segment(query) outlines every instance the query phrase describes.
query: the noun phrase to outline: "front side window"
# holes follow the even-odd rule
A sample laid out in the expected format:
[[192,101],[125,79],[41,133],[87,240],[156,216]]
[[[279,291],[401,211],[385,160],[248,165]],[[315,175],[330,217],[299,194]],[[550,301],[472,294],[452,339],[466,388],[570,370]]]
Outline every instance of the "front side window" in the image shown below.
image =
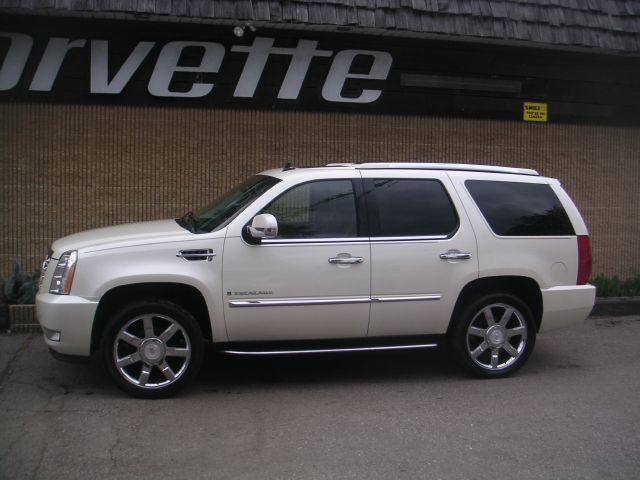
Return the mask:
[[370,183],[368,197],[373,199],[372,230],[372,237],[449,237],[456,231],[458,224],[458,218],[454,207],[444,187],[439,181],[430,179],[375,179]]
[[358,236],[356,202],[356,198],[351,180],[326,180],[308,183],[297,186],[286,192],[271,203],[260,213],[269,213],[275,216],[278,222],[278,239],[328,238],[349,238]]
[[515,182],[509,182],[478,180],[467,180],[464,184],[495,234],[503,236],[540,236],[573,235],[575,232],[565,210],[550,186],[546,184]]

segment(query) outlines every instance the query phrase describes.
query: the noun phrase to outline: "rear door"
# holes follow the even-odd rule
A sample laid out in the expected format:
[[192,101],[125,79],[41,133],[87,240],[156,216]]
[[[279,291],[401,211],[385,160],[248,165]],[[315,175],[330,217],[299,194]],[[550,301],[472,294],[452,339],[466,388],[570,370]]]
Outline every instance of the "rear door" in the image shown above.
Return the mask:
[[364,180],[371,231],[371,312],[368,336],[438,334],[446,332],[457,298],[464,285],[478,276],[478,262],[475,235],[446,173],[429,171],[407,171],[361,170]]

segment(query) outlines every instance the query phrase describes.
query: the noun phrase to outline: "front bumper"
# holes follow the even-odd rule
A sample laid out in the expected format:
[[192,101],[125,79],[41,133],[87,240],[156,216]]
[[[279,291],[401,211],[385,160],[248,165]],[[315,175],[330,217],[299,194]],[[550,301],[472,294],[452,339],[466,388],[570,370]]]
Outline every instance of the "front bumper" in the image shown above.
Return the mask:
[[[39,293],[36,297],[36,308],[38,320],[45,332],[44,337],[46,343],[52,350],[62,355],[82,356],[87,357],[91,354],[91,333],[98,302],[84,298],[70,295],[58,295],[47,293]],[[59,336],[59,340],[52,340]],[[54,334],[59,331],[59,335]]]
[[584,321],[589,315],[595,303],[596,287],[588,284],[586,285],[580,285],[553,287],[548,289],[542,289],[543,313],[540,331],[547,331],[558,328],[564,327]]

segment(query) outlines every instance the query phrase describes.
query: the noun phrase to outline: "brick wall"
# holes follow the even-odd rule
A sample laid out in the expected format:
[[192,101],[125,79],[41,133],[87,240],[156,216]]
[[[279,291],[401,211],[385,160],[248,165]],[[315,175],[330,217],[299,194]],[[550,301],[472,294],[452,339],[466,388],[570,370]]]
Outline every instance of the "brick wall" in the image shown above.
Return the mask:
[[640,270],[640,253],[637,247],[640,230],[640,211],[637,188],[640,183],[640,129],[402,116],[134,107],[0,104],[0,275],[8,273],[12,258],[18,259],[26,269],[38,268],[52,240],[76,231],[119,223],[173,217],[202,205],[251,174],[290,162],[296,166],[368,160],[465,162],[534,168],[546,175],[560,178],[584,215],[592,236],[594,272],[625,277]]

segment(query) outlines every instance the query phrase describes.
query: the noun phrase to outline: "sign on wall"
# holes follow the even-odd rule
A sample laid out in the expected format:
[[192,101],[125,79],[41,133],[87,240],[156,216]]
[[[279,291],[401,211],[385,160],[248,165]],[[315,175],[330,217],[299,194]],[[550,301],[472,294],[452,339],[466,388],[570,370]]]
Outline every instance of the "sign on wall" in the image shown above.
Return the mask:
[[[373,103],[382,95],[382,88],[367,88],[367,82],[373,80],[386,81],[393,62],[391,54],[384,51],[353,49],[330,50],[318,48],[318,41],[301,39],[292,47],[277,47],[275,38],[256,36],[250,45],[225,45],[220,42],[179,40],[164,43],[156,41],[137,41],[118,63],[108,56],[116,41],[66,37],[48,37],[42,54],[35,53],[33,36],[17,32],[0,32],[0,37],[9,41],[0,72],[0,91],[11,91],[22,81],[29,92],[52,92],[57,81],[59,90],[70,88],[60,73],[65,62],[76,62],[73,66],[81,75],[88,76],[87,93],[99,95],[121,95],[134,76],[140,72],[143,62],[150,59],[151,68],[141,74],[147,85],[146,91],[153,97],[174,98],[198,98],[221,95],[215,87],[224,62],[231,56],[244,64],[238,74],[226,80],[233,82],[234,86],[231,96],[235,98],[254,98],[269,61],[276,56],[285,57],[288,64],[284,75],[279,78],[279,88],[275,97],[279,100],[298,100],[312,62],[317,58],[327,58],[331,60],[322,79],[321,96],[325,102]],[[353,87],[350,94],[345,89],[345,83],[357,79],[361,88]],[[356,59],[369,63],[363,71],[355,72]],[[69,60],[75,50],[83,50],[80,59]],[[24,72],[29,61],[35,66],[33,74]]]
[[[640,107],[640,65],[632,59],[482,44],[304,30],[280,30],[261,28],[237,38],[231,26],[69,18],[3,16],[0,20],[0,102],[35,102],[175,106],[214,108],[335,111],[414,115],[439,115],[535,121],[549,121],[540,104],[553,109],[553,122],[575,121],[638,124],[636,112]],[[540,105],[523,105],[533,97]]]
[[548,107],[546,103],[524,102],[523,107],[523,121],[540,122],[548,122]]

